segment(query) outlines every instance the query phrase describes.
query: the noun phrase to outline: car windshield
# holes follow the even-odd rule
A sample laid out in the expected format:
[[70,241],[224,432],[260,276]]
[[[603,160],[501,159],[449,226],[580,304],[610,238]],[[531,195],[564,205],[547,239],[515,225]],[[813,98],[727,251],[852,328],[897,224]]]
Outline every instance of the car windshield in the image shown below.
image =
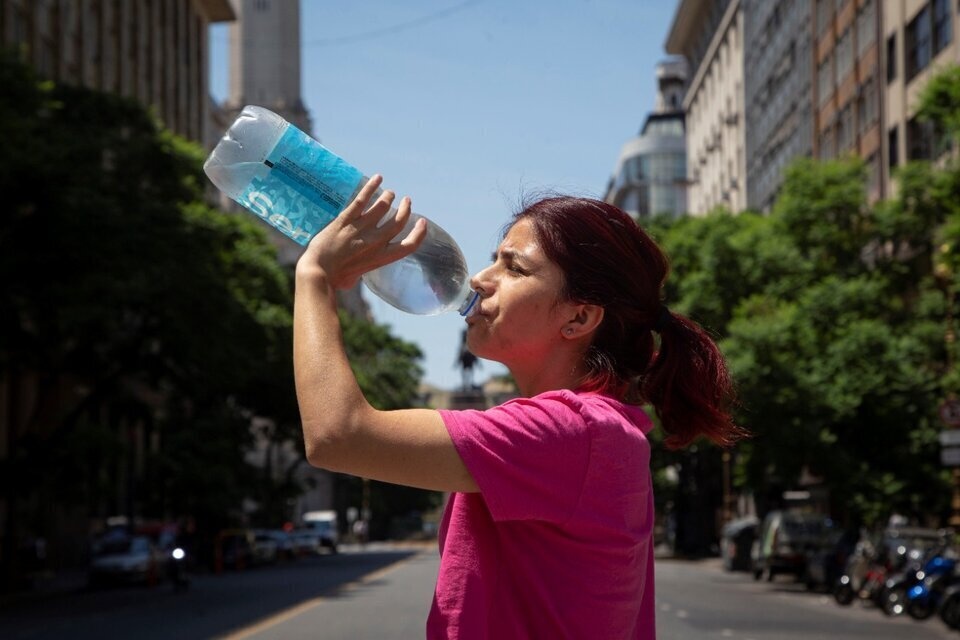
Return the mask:
[[792,533],[797,534],[807,534],[814,535],[819,534],[829,527],[829,521],[821,517],[786,516],[783,522],[785,528]]
[[142,553],[149,550],[149,544],[145,538],[115,538],[100,542],[96,548],[95,555],[100,556],[124,554],[137,553]]

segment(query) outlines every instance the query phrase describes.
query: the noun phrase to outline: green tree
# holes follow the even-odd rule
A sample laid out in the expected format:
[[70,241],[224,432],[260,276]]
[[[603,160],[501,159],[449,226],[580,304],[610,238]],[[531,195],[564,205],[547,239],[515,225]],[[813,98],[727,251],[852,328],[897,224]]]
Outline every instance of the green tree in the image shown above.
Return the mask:
[[946,302],[942,283],[935,278],[936,264],[953,261],[951,228],[956,206],[955,171],[913,163],[900,172],[897,198],[874,206],[867,205],[863,164],[855,159],[821,163],[801,158],[788,168],[780,196],[768,217],[746,212],[734,216],[724,212],[653,225],[673,264],[670,305],[703,323],[719,337],[735,377],[742,405],[738,420],[754,434],[737,448],[736,485],[754,493],[762,510],[772,505],[805,474],[823,479],[840,515],[879,520],[895,510],[920,516],[945,516],[949,484],[937,458],[935,409],[949,379],[944,341]]
[[[141,106],[119,97],[42,82],[12,57],[0,59],[4,92],[0,99],[0,133],[8,143],[0,151],[0,186],[7,196],[0,217],[0,325],[0,369],[8,389],[6,457],[0,463],[6,513],[4,539],[5,576],[10,580],[23,525],[50,531],[54,514],[37,506],[78,498],[77,530],[86,531],[85,517],[112,514],[173,516],[201,509],[213,519],[225,519],[249,476],[242,461],[249,430],[236,428],[253,413],[283,404],[257,392],[264,380],[289,370],[290,285],[261,229],[245,218],[224,216],[202,204],[201,150],[161,129]],[[140,445],[130,440],[135,425],[146,441],[156,443],[157,455],[141,461],[134,457]]]

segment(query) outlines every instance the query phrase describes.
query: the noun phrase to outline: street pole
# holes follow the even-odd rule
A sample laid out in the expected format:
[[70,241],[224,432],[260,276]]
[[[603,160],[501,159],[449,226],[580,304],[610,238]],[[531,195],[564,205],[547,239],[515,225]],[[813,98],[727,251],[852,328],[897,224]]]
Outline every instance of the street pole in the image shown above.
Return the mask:
[[730,522],[733,516],[732,511],[731,470],[731,453],[725,449],[722,454],[723,488],[723,519],[724,523]]

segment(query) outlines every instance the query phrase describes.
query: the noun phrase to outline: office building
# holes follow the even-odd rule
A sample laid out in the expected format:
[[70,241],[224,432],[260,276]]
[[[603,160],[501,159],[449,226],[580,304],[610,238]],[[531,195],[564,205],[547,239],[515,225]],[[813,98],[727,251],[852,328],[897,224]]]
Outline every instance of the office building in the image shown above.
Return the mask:
[[744,14],[744,39],[749,45],[744,48],[744,82],[745,130],[747,208],[769,213],[779,192],[783,179],[784,170],[796,157],[812,155],[813,121],[811,83],[812,33],[810,24],[812,3],[808,0],[741,0]]

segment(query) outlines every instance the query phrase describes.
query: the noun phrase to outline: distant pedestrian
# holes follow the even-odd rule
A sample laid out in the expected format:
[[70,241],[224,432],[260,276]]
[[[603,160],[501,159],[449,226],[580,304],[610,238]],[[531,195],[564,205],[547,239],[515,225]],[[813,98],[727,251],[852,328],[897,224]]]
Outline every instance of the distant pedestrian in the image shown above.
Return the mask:
[[440,531],[441,565],[426,635],[431,638],[654,638],[653,503],[648,433],[654,425],[639,405],[654,406],[671,448],[683,447],[702,435],[724,446],[744,435],[730,418],[731,384],[719,349],[697,324],[668,310],[661,298],[668,262],[656,244],[620,209],[596,200],[568,197],[542,199],[514,216],[490,266],[473,276],[471,286],[481,294],[478,313],[466,319],[469,352],[507,365],[523,396],[486,411],[376,410],[364,399],[342,345],[334,291],[352,286],[363,273],[412,253],[426,234],[421,222],[401,242],[391,243],[410,215],[410,199],[401,200],[395,220],[378,225],[395,198],[388,190],[370,205],[381,179],[375,175],[337,219],[313,239],[297,265],[294,322],[295,377],[308,461],[327,469],[398,484],[451,492]]
[[366,520],[359,518],[353,524],[353,534],[357,543],[361,545],[365,545],[367,541],[368,537],[367,533],[368,529]]

